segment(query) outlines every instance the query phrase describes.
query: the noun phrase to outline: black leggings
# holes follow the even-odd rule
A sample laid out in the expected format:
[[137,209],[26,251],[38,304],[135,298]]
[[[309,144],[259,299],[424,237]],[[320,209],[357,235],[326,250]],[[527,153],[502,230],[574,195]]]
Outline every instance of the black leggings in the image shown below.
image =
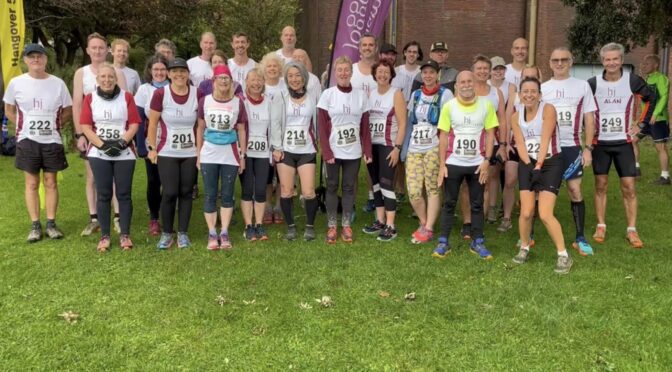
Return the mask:
[[152,163],[149,159],[145,159],[146,172],[147,178],[147,184],[146,197],[148,206],[150,213],[150,219],[158,221],[161,202],[161,182],[157,165]]
[[367,165],[368,170],[371,178],[374,195],[374,203],[376,207],[385,207],[385,211],[396,211],[396,196],[394,191],[395,167],[390,167],[388,157],[391,152],[394,148],[391,146],[379,145],[377,144],[372,146],[373,158],[371,163]]
[[440,237],[449,238],[454,220],[454,212],[460,192],[460,187],[463,181],[466,181],[468,188],[472,222],[471,223],[471,231],[474,239],[483,238],[484,215],[483,213],[484,185],[479,183],[479,174],[475,173],[479,166],[463,166],[447,165],[448,169],[448,176],[444,181],[444,203],[441,212],[441,232]]
[[119,219],[121,234],[129,234],[132,214],[132,201],[131,196],[132,182],[135,165],[135,160],[123,160],[115,161],[105,160],[98,158],[88,158],[94,179],[97,195],[96,211],[101,228],[102,235],[110,235],[111,206],[111,201],[113,193],[113,183],[116,190],[116,196],[119,206]]
[[241,185],[241,201],[252,201],[253,199],[257,203],[262,203],[266,202],[266,189],[270,167],[269,158],[255,158],[247,157],[245,160],[245,171],[240,175]]
[[195,178],[197,174],[196,161],[196,157],[183,158],[165,157],[159,156],[157,164],[161,183],[163,190],[160,210],[164,233],[173,233],[173,228],[176,203],[178,207],[178,232],[187,233],[192,209],[193,200],[192,195]]
[[326,164],[327,178],[327,186],[326,205],[328,222],[328,226],[332,227],[337,225],[338,193],[339,180],[341,182],[342,194],[342,226],[349,226],[354,207],[355,197],[355,187],[360,166],[361,159],[346,160],[344,159],[336,159],[334,164]]

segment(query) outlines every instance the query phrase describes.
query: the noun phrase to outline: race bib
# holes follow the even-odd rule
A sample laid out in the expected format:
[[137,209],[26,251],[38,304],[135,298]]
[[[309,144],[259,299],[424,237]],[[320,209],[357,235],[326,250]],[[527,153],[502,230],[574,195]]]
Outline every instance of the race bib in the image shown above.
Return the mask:
[[600,132],[605,133],[621,133],[625,132],[625,113],[600,113]]
[[459,134],[455,136],[453,144],[453,153],[462,157],[466,157],[471,158],[476,157],[480,155],[480,134]]
[[347,147],[359,143],[359,129],[357,125],[353,124],[347,124],[336,127],[335,138],[335,147]]
[[208,109],[208,110],[205,116],[206,126],[208,129],[216,131],[227,131],[232,129],[233,125],[232,120],[233,116],[233,112],[228,110],[220,109]]
[[28,127],[29,132],[29,136],[34,137],[48,137],[52,136],[55,130],[56,122],[56,115],[51,113],[35,113],[31,112],[25,117],[24,122]]
[[386,126],[386,121],[383,119],[371,119],[369,126],[371,137],[373,141],[380,140],[384,139]]
[[285,142],[285,147],[290,150],[306,146],[307,142],[307,132],[306,128],[302,127],[300,128],[288,128],[285,132],[284,140]]
[[105,122],[97,122],[96,125],[96,133],[99,138],[104,141],[107,140],[115,140],[120,139],[125,131],[123,123]]
[[[528,153],[528,156],[532,158],[537,159],[539,158],[540,148],[540,138],[536,137],[526,139],[525,143],[526,149]],[[547,154],[543,157],[549,157],[550,153],[551,150],[549,145],[549,147],[547,150]]]
[[437,127],[430,124],[426,122],[421,122],[413,126],[411,137],[411,143],[417,145],[431,145],[437,135]]
[[576,106],[556,106],[557,120],[558,126],[563,127],[572,127],[574,124],[574,119],[576,116]]
[[268,156],[268,148],[269,150],[268,142],[266,136],[262,135],[250,135],[247,146],[247,155],[250,157],[264,157]]
[[170,145],[172,149],[176,150],[189,149],[194,147],[195,140],[194,135],[193,128],[189,127],[182,127],[178,128],[173,128],[170,132]]

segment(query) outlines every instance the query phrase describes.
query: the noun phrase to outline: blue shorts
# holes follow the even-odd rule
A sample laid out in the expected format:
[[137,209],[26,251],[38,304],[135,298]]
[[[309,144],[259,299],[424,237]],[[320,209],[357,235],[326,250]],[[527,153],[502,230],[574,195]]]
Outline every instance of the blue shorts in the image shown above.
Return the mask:
[[646,136],[651,136],[655,143],[666,143],[668,140],[670,132],[668,122],[666,121],[658,121],[651,125],[646,125],[640,132],[639,137],[642,138]]
[[582,156],[582,150],[580,146],[571,146],[567,147],[561,147],[561,154],[563,161],[563,179],[568,180],[579,178],[581,178],[583,174],[583,166],[581,165],[579,159],[579,165],[570,173],[572,174],[567,174],[569,168],[575,165],[575,161]]

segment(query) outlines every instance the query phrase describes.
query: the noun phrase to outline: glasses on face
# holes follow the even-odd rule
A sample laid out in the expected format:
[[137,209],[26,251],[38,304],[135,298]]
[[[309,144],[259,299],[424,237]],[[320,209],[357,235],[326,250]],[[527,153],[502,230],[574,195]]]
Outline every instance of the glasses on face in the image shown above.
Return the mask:
[[168,70],[165,68],[152,68],[151,71],[154,72],[165,72]]
[[570,59],[568,58],[556,58],[549,60],[554,64],[565,64],[569,63]]
[[220,75],[222,76],[217,76],[216,79],[221,82],[227,82],[231,80],[231,78],[225,75]]

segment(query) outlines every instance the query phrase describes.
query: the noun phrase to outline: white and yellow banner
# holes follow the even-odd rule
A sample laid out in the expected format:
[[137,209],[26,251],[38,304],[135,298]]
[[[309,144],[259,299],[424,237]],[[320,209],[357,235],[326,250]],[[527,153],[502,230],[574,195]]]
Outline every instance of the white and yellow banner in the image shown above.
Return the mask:
[[25,20],[24,15],[23,0],[0,0],[0,58],[2,65],[2,71],[4,86],[5,90],[12,78],[21,74],[20,64],[25,36]]

